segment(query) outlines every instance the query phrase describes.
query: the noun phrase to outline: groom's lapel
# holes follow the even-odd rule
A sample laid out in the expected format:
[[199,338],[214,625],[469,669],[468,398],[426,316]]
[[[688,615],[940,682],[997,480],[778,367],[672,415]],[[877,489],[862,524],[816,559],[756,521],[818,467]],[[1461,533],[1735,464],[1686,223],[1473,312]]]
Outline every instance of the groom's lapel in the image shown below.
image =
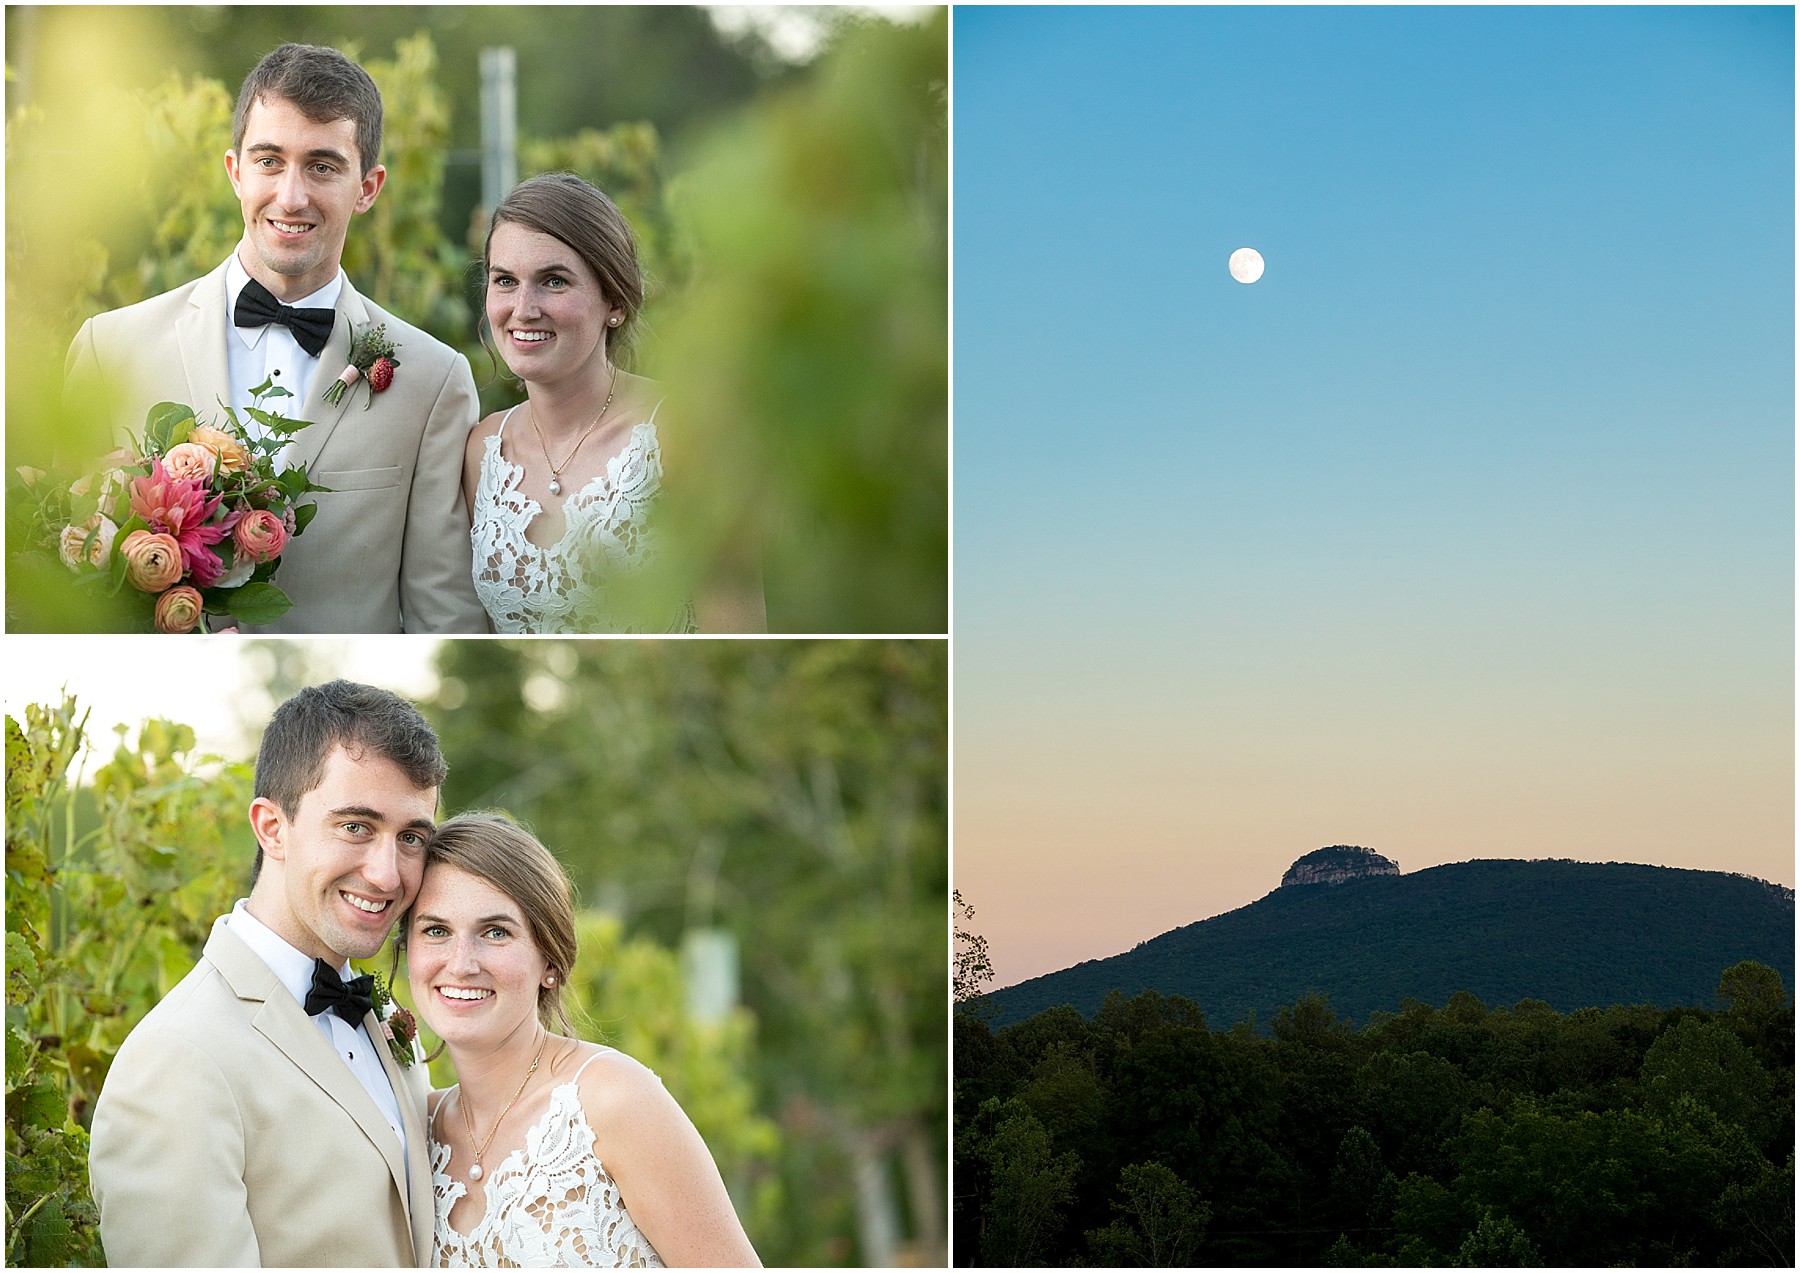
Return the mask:
[[175,337],[188,387],[187,405],[203,418],[211,418],[219,412],[219,399],[228,399],[230,385],[226,341],[229,335],[225,288],[226,262],[198,282],[189,295],[189,307],[175,322]]
[[[395,1060],[376,1014],[372,1012],[365,1017],[365,1028],[376,1044],[381,1061],[401,1111],[406,1138],[406,1165],[412,1188],[402,1193],[408,1198],[408,1211],[417,1266],[427,1266],[432,1251],[435,1200],[430,1172],[429,1146],[422,1099],[414,1087],[414,1075],[426,1062],[415,1059],[413,1067],[401,1068]],[[429,1089],[428,1074],[423,1083]]]
[[308,394],[297,411],[291,401],[271,405],[282,414],[295,416],[311,423],[296,434],[290,460],[293,465],[313,465],[353,402],[361,403],[370,390],[361,381],[351,386],[336,404],[327,402],[324,395],[349,363],[353,329],[359,331],[369,323],[370,317],[365,303],[346,277],[340,292],[333,331],[321,354]]
[[[251,1011],[252,1025],[310,1079],[350,1115],[384,1157],[402,1198],[410,1198],[405,1163],[399,1141],[371,1097],[298,1003],[261,959],[227,929],[223,919],[216,923],[204,952],[240,999],[261,1003]],[[299,1127],[298,1134],[309,1134],[311,1129]],[[404,1110],[404,1097],[396,1093]]]

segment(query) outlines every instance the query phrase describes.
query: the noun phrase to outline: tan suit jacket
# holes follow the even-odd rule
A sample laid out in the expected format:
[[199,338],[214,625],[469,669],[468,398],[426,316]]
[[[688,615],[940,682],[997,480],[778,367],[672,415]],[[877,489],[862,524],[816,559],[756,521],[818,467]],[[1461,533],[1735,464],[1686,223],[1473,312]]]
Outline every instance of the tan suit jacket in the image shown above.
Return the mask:
[[219,920],[199,963],[133,1030],[115,1058],[95,1107],[89,1164],[107,1260],[114,1266],[412,1267],[429,1261],[434,1221],[423,1101],[390,1056],[372,1014],[365,1018],[393,1087],[406,1132],[406,1153],[371,1097],[274,972]]
[[[472,588],[469,516],[460,486],[464,447],[479,410],[472,376],[462,355],[361,297],[346,279],[337,304],[338,320],[303,404],[285,398],[268,404],[273,410],[312,422],[295,435],[294,462],[306,464],[312,480],[332,491],[312,496],[319,510],[304,533],[290,542],[274,581],[295,603],[286,616],[257,631],[292,633],[488,632],[487,618]],[[68,352],[69,377],[103,373],[122,381],[127,390],[125,423],[141,437],[148,408],[163,400],[186,403],[207,420],[222,417],[220,401],[229,399],[225,262],[217,270],[190,284],[127,307],[95,316],[82,326]],[[358,383],[336,406],[324,402],[325,392],[348,363],[351,329],[385,321],[400,366],[389,390],[370,398],[368,386]]]

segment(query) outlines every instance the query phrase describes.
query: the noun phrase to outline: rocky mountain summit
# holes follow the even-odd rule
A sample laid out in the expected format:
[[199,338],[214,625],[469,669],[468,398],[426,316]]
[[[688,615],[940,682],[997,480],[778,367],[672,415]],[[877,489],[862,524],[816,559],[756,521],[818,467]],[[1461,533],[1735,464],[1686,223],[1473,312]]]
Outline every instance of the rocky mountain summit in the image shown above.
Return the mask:
[[1303,856],[1293,863],[1281,880],[1281,887],[1317,884],[1340,884],[1351,880],[1379,876],[1394,876],[1400,873],[1396,862],[1371,849],[1359,846],[1338,845],[1321,848]]
[[1772,967],[1794,986],[1794,902],[1787,888],[1740,875],[1641,864],[1540,859],[1480,859],[1399,873],[1397,863],[1364,847],[1332,846],[1300,857],[1279,886],[1247,906],[1161,933],[1118,955],[1084,962],[989,994],[997,1022],[1017,1021],[1065,1003],[1090,1016],[1115,989],[1129,999],[1147,989],[1196,1003],[1215,1030],[1248,1020],[1267,1030],[1277,1013],[1312,991],[1327,996],[1334,1013],[1362,1023],[1375,1011],[1395,1013],[1408,998],[1442,1006],[1461,990],[1496,1008],[1533,999],[1562,1012],[1613,1005],[1711,1006],[1722,972],[1747,959]]

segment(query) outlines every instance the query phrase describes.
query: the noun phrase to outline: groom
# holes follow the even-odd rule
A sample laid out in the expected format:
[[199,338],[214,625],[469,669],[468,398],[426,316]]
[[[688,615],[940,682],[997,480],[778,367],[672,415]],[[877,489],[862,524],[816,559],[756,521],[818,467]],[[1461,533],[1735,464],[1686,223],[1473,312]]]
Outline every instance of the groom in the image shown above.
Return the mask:
[[262,738],[249,817],[259,846],[250,896],[216,921],[199,964],[133,1029],[113,1061],[95,1106],[89,1174],[108,1262],[116,1266],[420,1266],[432,1252],[433,1200],[423,1108],[424,1063],[403,1069],[386,1037],[347,961],[373,956],[418,891],[445,766],[434,731],[413,705],[380,688],[336,681],[301,691],[277,709]]
[[[488,625],[471,583],[470,526],[460,483],[465,440],[479,413],[474,385],[465,358],[359,295],[339,267],[350,219],[373,206],[387,174],[378,161],[383,109],[378,89],[362,68],[334,49],[287,43],[265,56],[241,86],[225,170],[242,207],[245,234],[230,258],[197,282],[87,321],[68,350],[69,377],[103,374],[125,383],[130,421],[141,430],[147,410],[159,401],[182,401],[204,415],[251,404],[250,389],[270,379],[295,395],[266,402],[273,411],[312,422],[296,435],[280,463],[305,466],[320,492],[314,521],[285,551],[277,582],[295,604],[283,618],[259,630],[282,633],[486,632]],[[365,378],[333,405],[324,395],[349,363],[352,334],[381,323],[396,349],[391,384],[375,394]]]

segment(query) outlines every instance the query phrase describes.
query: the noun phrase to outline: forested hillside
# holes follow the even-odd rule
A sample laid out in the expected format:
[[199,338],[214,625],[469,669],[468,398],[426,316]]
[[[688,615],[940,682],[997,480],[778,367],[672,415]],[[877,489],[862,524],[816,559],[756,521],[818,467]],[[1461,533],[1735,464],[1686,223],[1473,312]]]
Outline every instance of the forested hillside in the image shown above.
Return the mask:
[[1275,1011],[1313,991],[1328,997],[1334,1010],[1358,1023],[1409,998],[1440,1005],[1460,990],[1497,1005],[1535,998],[1560,1011],[1615,1004],[1710,1005],[1720,970],[1747,959],[1769,965],[1791,985],[1794,977],[1794,906],[1792,892],[1745,876],[1633,864],[1560,861],[1479,860],[1341,883],[1281,887],[1249,906],[1163,934],[1113,958],[1085,962],[987,995],[994,1022],[1016,1021],[1065,1003],[1090,1016],[1114,989],[1131,996],[1148,989],[1189,999],[1220,1027],[1251,1019],[1265,1026]]
[[1471,1266],[1784,1265],[1793,1264],[1793,1012],[1775,970],[1748,961],[1714,975],[1721,1009],[1594,1006],[1563,1014],[1535,999],[1493,1009],[1465,990],[1434,1007],[1412,999],[1355,1030],[1320,997],[1305,997],[1271,1015],[1269,1036],[1246,1025],[1216,1029],[1191,1001],[1152,993],[1109,995],[1090,1020],[1066,1005],[994,1031],[971,1004],[957,1014],[955,1052],[955,1257],[958,1265],[1467,1265]]

